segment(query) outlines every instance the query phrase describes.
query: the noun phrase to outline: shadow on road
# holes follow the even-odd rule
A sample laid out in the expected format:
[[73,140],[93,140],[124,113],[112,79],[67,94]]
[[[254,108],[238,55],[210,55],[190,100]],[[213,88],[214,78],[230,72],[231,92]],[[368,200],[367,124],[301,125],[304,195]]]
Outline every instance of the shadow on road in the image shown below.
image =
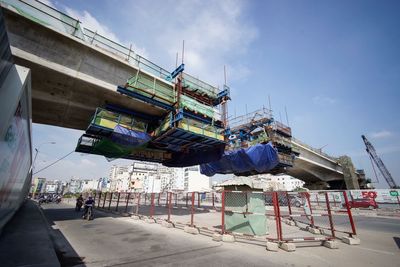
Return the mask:
[[[45,215],[49,222],[59,221],[80,220],[84,220],[82,219],[83,213],[83,208],[82,210],[78,212],[73,209],[75,208],[71,208],[64,206],[60,206],[53,204],[49,204],[51,205],[43,205],[43,211]],[[96,210],[94,210],[94,219],[98,218],[107,217],[112,217],[115,215],[111,214],[107,215],[103,213],[100,212],[96,212]]]
[[394,241],[399,249],[400,249],[400,237],[393,237]]
[[[61,231],[57,227],[56,222],[65,221],[82,220],[82,212],[77,212],[72,208],[65,207],[64,205],[49,204],[47,205],[43,205],[43,213],[48,223],[51,227],[50,232],[51,239],[53,240],[55,251],[61,266],[63,267],[82,266],[86,266],[84,261],[85,257],[80,257],[69,242]],[[97,213],[97,217],[106,217],[98,213]]]

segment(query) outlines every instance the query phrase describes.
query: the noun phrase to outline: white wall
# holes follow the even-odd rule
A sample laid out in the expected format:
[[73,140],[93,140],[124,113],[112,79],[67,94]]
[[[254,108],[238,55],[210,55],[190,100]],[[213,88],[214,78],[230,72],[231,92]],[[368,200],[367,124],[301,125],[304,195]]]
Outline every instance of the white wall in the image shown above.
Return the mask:
[[211,189],[210,181],[210,177],[201,174],[198,166],[195,166],[191,167],[185,168],[184,173],[184,183],[185,191],[190,192],[201,192],[210,191]]
[[93,190],[97,190],[98,186],[98,180],[85,180],[82,182],[81,191],[83,192],[87,192]]

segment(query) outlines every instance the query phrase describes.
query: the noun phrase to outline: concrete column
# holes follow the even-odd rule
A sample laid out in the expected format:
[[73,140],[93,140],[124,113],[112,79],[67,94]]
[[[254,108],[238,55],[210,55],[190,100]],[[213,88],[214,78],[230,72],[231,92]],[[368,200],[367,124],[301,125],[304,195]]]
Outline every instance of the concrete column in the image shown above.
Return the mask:
[[350,157],[346,156],[341,156],[338,161],[341,165],[343,170],[345,185],[346,183],[346,189],[360,189],[357,176],[356,175],[354,166]]

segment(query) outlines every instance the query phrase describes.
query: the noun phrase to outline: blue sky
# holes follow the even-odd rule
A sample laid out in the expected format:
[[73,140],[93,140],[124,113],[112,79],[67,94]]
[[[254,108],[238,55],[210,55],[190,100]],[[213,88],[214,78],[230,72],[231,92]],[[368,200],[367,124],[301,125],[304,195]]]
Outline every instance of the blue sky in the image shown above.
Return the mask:
[[[229,106],[229,113],[238,115],[256,109],[268,104],[268,95],[270,96],[275,117],[286,121],[285,108],[295,137],[334,156],[350,155],[357,168],[364,168],[369,176],[373,177],[371,165],[360,136],[365,133],[375,147],[395,179],[400,185],[400,121],[398,117],[400,94],[400,1],[242,1],[238,0],[226,1],[147,1],[143,0],[133,1],[77,1],[52,1],[48,3],[82,21],[83,25],[128,46],[132,44],[136,51],[163,67],[172,71],[175,65],[175,53],[181,50],[182,40],[185,40],[185,60],[187,72],[212,84],[221,86],[223,82],[223,66],[227,65],[228,83],[232,89],[232,100]],[[111,164],[129,164],[124,160],[109,163],[102,157],[76,153],[40,174],[45,177],[66,179],[72,176],[94,178],[106,175]],[[37,169],[74,149],[79,131],[35,124],[33,128],[34,146],[46,141],[57,141],[55,145],[43,145],[38,156]],[[383,181],[379,187],[387,187]]]

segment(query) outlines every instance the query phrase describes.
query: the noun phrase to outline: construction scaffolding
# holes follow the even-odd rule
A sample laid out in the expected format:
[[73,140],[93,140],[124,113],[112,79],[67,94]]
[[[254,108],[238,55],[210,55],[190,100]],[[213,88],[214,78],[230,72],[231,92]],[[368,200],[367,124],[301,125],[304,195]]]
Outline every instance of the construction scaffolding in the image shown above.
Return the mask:
[[[218,161],[223,155],[226,145],[228,150],[256,148],[271,142],[276,149],[279,160],[278,167],[292,166],[294,152],[290,143],[291,133],[290,128],[274,121],[270,110],[265,109],[228,121],[227,111],[227,102],[230,98],[230,90],[227,84],[225,71],[225,80],[222,90],[184,72],[183,55],[182,64],[170,72],[136,53],[132,49],[111,40],[101,35],[96,31],[81,27],[80,21],[65,14],[39,1],[0,0],[1,5],[36,23],[40,24],[66,35],[109,56],[115,57],[128,64],[132,69],[131,77],[125,83],[117,87],[117,92],[135,100],[122,106],[110,103],[95,110],[84,135],[78,141],[76,151],[103,155],[109,159],[123,157],[158,162],[172,166],[187,166]],[[138,110],[134,108],[138,102],[145,104]],[[190,155],[191,161],[181,161]]]
[[272,111],[263,107],[262,109],[233,118],[229,122],[229,127],[225,131],[225,136],[228,143],[224,154],[219,161],[207,163],[201,165],[201,173],[211,176],[215,174],[225,174],[232,173],[236,175],[245,176],[269,172],[276,173],[284,172],[287,167],[292,167],[294,163],[295,157],[299,155],[297,151],[293,149],[291,138],[291,128],[278,121],[273,120]]
[[76,150],[82,152],[103,155],[110,160],[117,158],[137,159],[155,162],[159,162],[171,167],[181,167],[194,165],[220,159],[226,145],[224,124],[218,106],[229,98],[229,89],[224,88],[220,93],[217,88],[184,73],[184,63],[162,79],[138,68],[135,74],[128,80],[124,86],[118,86],[117,91],[122,94],[134,99],[144,102],[164,110],[164,115],[158,118],[150,117],[146,114],[109,104],[105,107],[98,107],[85,133],[79,141]]

